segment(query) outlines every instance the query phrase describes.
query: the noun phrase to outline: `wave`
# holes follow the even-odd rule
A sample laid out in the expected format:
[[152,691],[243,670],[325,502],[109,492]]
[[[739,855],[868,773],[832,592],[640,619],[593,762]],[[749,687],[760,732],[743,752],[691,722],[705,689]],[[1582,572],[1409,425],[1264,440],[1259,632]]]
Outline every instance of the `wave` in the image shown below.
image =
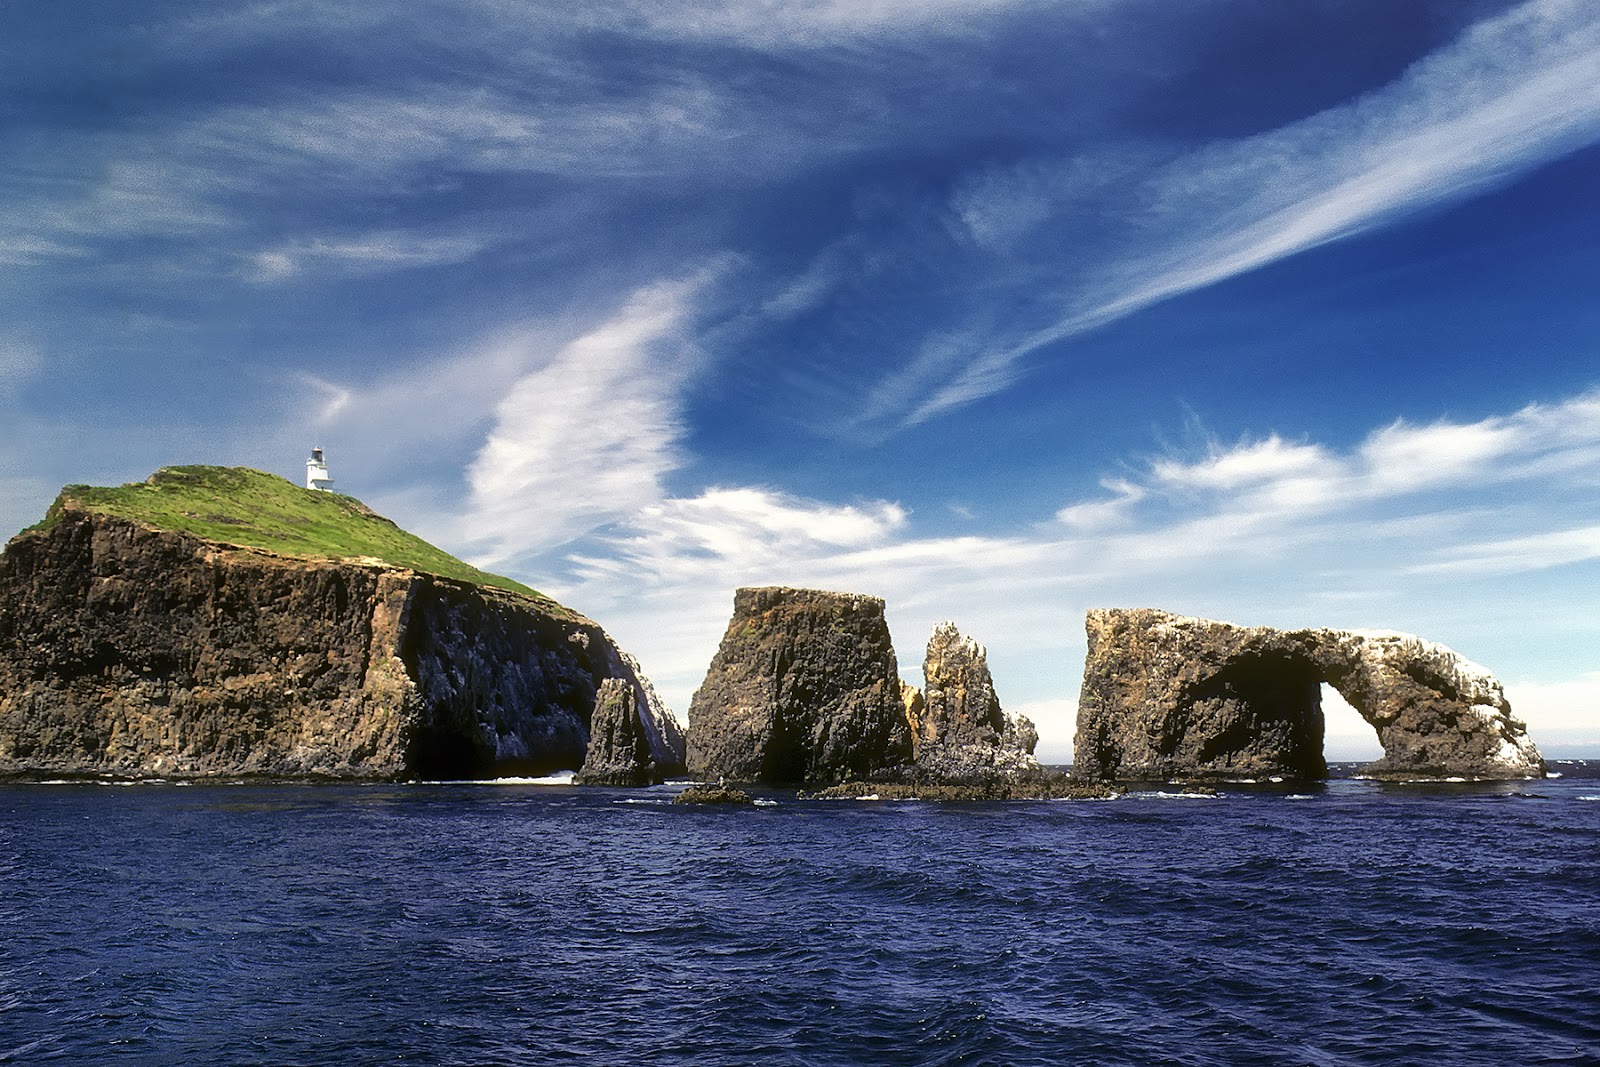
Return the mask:
[[510,776],[486,779],[463,779],[429,780],[417,783],[421,785],[482,786],[572,786],[576,771],[566,770],[542,776]]

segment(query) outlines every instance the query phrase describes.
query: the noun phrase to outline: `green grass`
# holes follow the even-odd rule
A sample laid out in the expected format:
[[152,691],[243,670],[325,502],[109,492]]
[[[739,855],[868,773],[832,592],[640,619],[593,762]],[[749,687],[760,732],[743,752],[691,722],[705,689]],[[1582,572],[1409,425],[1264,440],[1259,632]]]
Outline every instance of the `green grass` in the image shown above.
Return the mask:
[[37,530],[50,527],[66,507],[130,519],[161,529],[185,532],[203,539],[301,557],[343,559],[373,558],[389,564],[452,579],[547,598],[516,581],[481,571],[405,531],[350,496],[304,489],[279,476],[251,469],[210,466],[163,467],[147,481],[115,487],[66,486]]

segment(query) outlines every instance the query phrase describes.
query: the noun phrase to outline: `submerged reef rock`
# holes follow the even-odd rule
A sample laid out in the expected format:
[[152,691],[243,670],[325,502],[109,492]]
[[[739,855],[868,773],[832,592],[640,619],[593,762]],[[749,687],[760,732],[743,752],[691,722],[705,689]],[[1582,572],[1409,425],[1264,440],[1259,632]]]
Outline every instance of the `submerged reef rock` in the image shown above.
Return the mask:
[[927,646],[923,669],[925,691],[904,699],[913,739],[913,777],[919,781],[972,782],[1003,776],[1036,775],[1042,770],[1032,754],[1037,741],[1037,731],[1026,717],[1013,718],[1004,714],[994,688],[983,645],[962,635],[953,622],[945,622],[936,627]]
[[688,769],[695,777],[780,783],[828,783],[891,772],[909,763],[912,747],[898,670],[881,599],[851,594],[772,587],[738,589],[733,614],[720,646],[689,708]]
[[652,759],[663,771],[682,766],[682,736],[633,663],[597,624],[522,586],[475,571],[341,495],[302,489],[270,474],[231,468],[166,468],[147,483],[107,490],[68,486],[41,524],[16,536],[0,556],[0,772],[196,776],[252,774],[438,778],[545,772],[575,767],[584,761],[597,693],[609,678],[631,691],[644,719]]
[[621,678],[607,678],[600,686],[590,720],[588,750],[581,769],[574,779],[575,783],[587,785],[643,786],[661,783],[664,779],[660,766],[656,761],[650,735],[639,709],[638,688]]
[[720,785],[696,785],[688,787],[674,797],[672,803],[688,805],[692,804],[742,806],[754,805],[754,798],[743,790],[718,784]]
[[1402,633],[1321,629],[1284,631],[1183,617],[1152,609],[1101,609],[1087,614],[1088,653],[1076,727],[1074,776],[1088,781],[1213,777],[1325,777],[1321,684],[1331,684],[1374,728],[1385,755],[1366,772],[1381,777],[1458,777],[1504,779],[1542,776],[1545,763],[1490,673],[1441,645]]

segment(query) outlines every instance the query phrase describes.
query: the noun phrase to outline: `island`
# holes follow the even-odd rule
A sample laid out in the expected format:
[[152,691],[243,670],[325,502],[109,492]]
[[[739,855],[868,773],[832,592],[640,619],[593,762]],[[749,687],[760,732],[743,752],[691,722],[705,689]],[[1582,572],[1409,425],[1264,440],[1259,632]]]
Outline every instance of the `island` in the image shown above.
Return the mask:
[[[543,773],[581,767],[591,755],[606,767],[595,774],[654,779],[683,770],[683,734],[635,662],[594,621],[515,581],[482,572],[408,533],[347,495],[296,486],[278,476],[245,468],[177,465],[121,487],[66,486],[41,522],[17,535],[0,555],[0,773],[200,777],[249,775],[448,779]],[[598,700],[613,725],[592,754],[590,726]]]

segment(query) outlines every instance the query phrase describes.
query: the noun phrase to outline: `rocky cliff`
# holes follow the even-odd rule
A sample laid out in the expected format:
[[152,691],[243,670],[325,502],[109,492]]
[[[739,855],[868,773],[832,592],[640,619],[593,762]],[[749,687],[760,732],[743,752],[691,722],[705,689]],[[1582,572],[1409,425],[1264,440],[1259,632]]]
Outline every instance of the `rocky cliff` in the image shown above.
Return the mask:
[[1091,780],[1282,776],[1312,778],[1325,776],[1321,684],[1332,684],[1374,728],[1385,754],[1368,772],[1384,776],[1445,776],[1515,778],[1543,775],[1543,759],[1508,705],[1500,685],[1487,671],[1442,646],[1410,635],[1377,631],[1277,630],[1182,617],[1151,609],[1090,611],[1087,621],[1088,648],[1075,743],[1074,776]]
[[[0,556],[0,772],[107,773],[176,776],[234,774],[457,777],[576,768],[585,758],[590,717],[602,682],[618,678],[648,707],[647,683],[598,625],[529,590],[501,589],[364,557],[337,559],[290,555],[155,526],[67,490],[42,525],[13,539]],[[206,484],[282,495],[298,509],[307,495],[307,530],[342,506],[340,520],[386,523],[347,499],[312,493],[258,472],[222,472],[241,476]],[[658,764],[681,764],[681,738],[669,715],[651,734]],[[214,526],[231,522],[227,496],[193,513]],[[149,490],[161,497],[163,476],[205,480],[191,468],[156,475]],[[187,500],[195,499],[194,484],[177,484]],[[405,537],[389,523],[376,534]]]
[[935,628],[927,646],[923,667],[924,690],[905,693],[903,700],[913,735],[913,775],[923,780],[959,783],[982,781],[990,778],[1040,773],[1042,769],[1032,755],[1037,739],[1037,731],[1026,717],[1011,718],[1003,712],[989,671],[985,647],[960,633],[954,623],[946,622]]
[[738,589],[728,629],[689,710],[688,768],[699,777],[786,783],[827,783],[877,776],[909,763],[912,746],[898,672],[881,598],[775,587]]

